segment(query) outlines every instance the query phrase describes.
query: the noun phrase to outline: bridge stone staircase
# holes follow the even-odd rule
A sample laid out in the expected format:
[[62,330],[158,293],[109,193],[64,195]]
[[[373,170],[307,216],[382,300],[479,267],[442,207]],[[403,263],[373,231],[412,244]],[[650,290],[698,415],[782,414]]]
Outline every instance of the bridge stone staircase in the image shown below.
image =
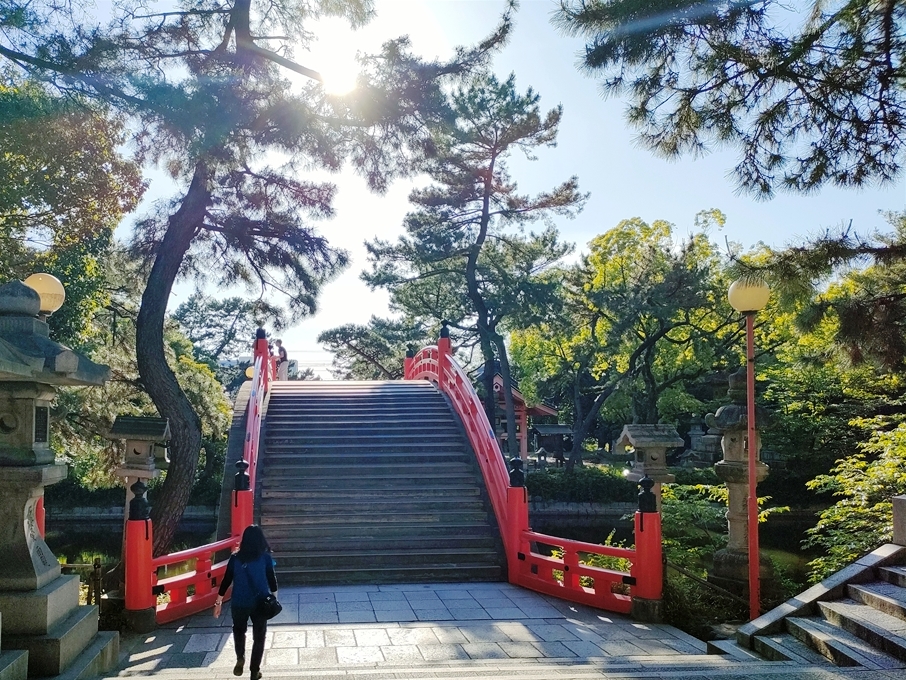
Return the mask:
[[734,642],[709,643],[709,652],[730,654],[741,659],[760,658],[768,660],[856,667],[877,671],[897,670],[906,676],[906,622],[906,547],[888,543],[780,606],[740,628]]
[[256,507],[260,524],[273,548],[280,584],[295,585],[313,584],[476,581],[504,580],[505,559],[500,536],[478,466],[461,423],[442,394],[428,381],[286,381],[272,384],[262,434],[263,440],[259,460]]

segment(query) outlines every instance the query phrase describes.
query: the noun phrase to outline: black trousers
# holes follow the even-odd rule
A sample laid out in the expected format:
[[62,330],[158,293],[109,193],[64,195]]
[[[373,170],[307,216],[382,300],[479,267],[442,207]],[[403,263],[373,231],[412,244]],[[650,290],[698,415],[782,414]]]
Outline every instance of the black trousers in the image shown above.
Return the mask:
[[246,633],[249,619],[251,619],[253,641],[251,655],[248,667],[252,677],[256,677],[256,672],[260,669],[263,656],[264,646],[267,629],[267,619],[261,614],[253,613],[251,608],[231,606],[234,642],[237,658],[245,658]]

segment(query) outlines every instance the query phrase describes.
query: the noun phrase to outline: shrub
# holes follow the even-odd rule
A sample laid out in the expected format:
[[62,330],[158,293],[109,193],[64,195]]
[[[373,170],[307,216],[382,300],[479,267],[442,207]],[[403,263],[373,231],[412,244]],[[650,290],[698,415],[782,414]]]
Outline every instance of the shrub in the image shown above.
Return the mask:
[[546,501],[587,503],[630,502],[637,500],[638,489],[636,484],[625,479],[619,470],[607,467],[581,467],[568,474],[564,469],[548,469],[543,471],[529,472],[526,476],[526,485],[530,498],[539,497]]

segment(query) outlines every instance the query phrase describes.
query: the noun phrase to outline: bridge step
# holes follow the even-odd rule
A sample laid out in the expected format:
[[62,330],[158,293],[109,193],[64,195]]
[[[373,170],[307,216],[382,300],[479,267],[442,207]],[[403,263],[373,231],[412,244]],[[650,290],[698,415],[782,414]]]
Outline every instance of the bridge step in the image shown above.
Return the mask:
[[489,564],[464,564],[457,561],[445,564],[418,564],[410,566],[403,564],[354,567],[347,567],[341,563],[324,569],[283,567],[281,559],[277,557],[280,582],[303,583],[310,585],[347,584],[371,584],[468,582],[501,581],[501,571],[499,565]]
[[373,500],[410,499],[418,498],[433,499],[437,497],[438,492],[445,492],[455,494],[457,498],[465,500],[479,497],[481,490],[477,486],[448,484],[443,487],[426,488],[415,490],[404,488],[395,489],[391,488],[365,489],[360,488],[352,489],[347,488],[341,489],[286,489],[270,487],[262,489],[260,496],[265,501],[270,499],[279,500],[333,502],[349,503],[352,499],[362,503],[368,503]]
[[427,381],[361,382],[277,382],[269,397],[258,476],[258,518],[273,548],[281,584],[419,582],[502,579],[504,559],[499,535],[472,450],[459,422],[442,395]]
[[351,484],[361,488],[376,488],[409,489],[420,492],[427,488],[444,488],[450,485],[459,486],[475,480],[473,476],[467,471],[447,471],[442,478],[438,478],[438,471],[432,470],[426,471],[407,468],[395,475],[392,470],[385,470],[380,474],[374,473],[367,476],[351,475],[349,471],[338,466],[334,468],[334,474],[317,474],[306,475],[303,469],[305,462],[301,461],[298,467],[267,470],[262,478],[263,488],[296,488],[302,490],[306,489],[338,487],[348,489]]
[[435,525],[429,524],[409,525],[401,522],[390,524],[366,524],[352,525],[344,523],[342,519],[338,519],[332,524],[323,523],[306,525],[303,532],[294,524],[270,524],[270,518],[265,518],[268,522],[261,525],[267,527],[267,539],[278,539],[281,549],[291,549],[297,540],[312,542],[323,539],[345,540],[353,538],[383,540],[389,543],[403,539],[411,541],[414,535],[418,535],[421,541],[430,541],[436,539],[445,539],[454,544],[463,537],[473,537],[477,542],[485,536],[491,536],[496,542],[498,533],[485,522],[478,524],[474,522],[453,522],[448,519]]

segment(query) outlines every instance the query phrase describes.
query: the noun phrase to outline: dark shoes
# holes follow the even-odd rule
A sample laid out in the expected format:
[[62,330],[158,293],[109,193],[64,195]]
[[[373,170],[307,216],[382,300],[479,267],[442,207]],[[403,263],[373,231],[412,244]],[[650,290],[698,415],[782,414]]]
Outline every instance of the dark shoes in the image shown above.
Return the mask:
[[251,680],[261,680],[262,676],[262,675],[261,671],[253,671],[251,674]]
[[233,670],[233,675],[238,677],[242,675],[244,670],[244,658],[238,658]]

